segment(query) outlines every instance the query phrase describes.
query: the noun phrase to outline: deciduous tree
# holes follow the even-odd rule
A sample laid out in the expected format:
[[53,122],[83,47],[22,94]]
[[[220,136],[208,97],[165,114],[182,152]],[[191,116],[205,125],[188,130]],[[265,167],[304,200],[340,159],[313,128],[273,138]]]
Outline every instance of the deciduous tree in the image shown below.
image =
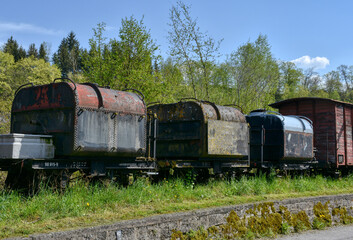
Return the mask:
[[178,62],[180,62],[186,79],[193,89],[193,94],[195,98],[203,98],[209,101],[210,97],[210,87],[213,70],[215,66],[215,58],[219,55],[218,51],[221,41],[217,41],[200,30],[199,26],[197,24],[197,20],[192,18],[190,8],[191,7],[178,0],[176,6],[172,6],[170,13],[170,29],[169,34],[170,52],[171,56],[177,58]]
[[279,67],[277,62],[273,57],[266,36],[262,35],[259,35],[255,42],[249,42],[239,47],[237,51],[233,52],[228,60],[228,63],[231,68],[231,75],[233,83],[233,96],[232,98],[235,104],[240,105],[246,112],[258,108],[265,108],[269,103],[274,101],[275,94],[279,80]]

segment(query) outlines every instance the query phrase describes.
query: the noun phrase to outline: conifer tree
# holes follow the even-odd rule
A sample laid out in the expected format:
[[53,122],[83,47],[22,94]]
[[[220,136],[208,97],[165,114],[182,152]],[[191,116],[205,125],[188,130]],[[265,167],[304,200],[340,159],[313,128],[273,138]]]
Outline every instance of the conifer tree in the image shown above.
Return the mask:
[[39,50],[39,54],[38,58],[41,59],[42,59],[46,62],[49,62],[49,53],[48,44],[45,42],[43,42],[40,46]]
[[70,72],[74,74],[80,71],[82,67],[82,64],[80,51],[80,45],[78,41],[74,32],[70,32],[68,36],[62,40],[58,50],[53,56],[53,62],[58,66],[61,71],[62,76],[66,77]]
[[34,43],[33,43],[29,45],[29,48],[27,52],[27,57],[33,56],[34,58],[38,58],[39,54],[38,56],[38,52],[37,48],[36,48]]

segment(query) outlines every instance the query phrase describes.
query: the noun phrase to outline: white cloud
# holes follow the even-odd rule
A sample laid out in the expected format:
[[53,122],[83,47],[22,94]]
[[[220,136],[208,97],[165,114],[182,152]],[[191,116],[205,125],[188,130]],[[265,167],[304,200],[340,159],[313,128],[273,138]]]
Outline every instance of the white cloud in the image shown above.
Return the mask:
[[49,29],[38,26],[32,25],[33,24],[22,23],[4,22],[0,22],[0,32],[11,32],[9,33],[16,32],[25,32],[36,33],[46,35],[59,35],[63,33],[60,31]]
[[326,68],[326,66],[330,64],[330,61],[325,57],[318,57],[312,58],[309,56],[303,56],[299,58],[291,61],[292,62],[296,64],[297,66],[298,67],[306,69],[307,68],[322,69]]

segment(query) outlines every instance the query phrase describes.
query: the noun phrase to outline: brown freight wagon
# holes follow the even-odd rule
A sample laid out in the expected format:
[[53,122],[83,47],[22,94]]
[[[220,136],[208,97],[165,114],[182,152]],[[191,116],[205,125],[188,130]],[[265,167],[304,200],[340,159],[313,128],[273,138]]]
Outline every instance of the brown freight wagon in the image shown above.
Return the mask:
[[343,169],[349,166],[353,165],[353,143],[352,134],[353,112],[352,114],[353,104],[340,101],[322,98],[310,97],[304,97],[302,98],[293,98],[270,104],[271,107],[278,108],[280,113],[284,115],[299,115],[307,117],[312,120],[314,129],[314,145],[316,149],[315,156],[319,163],[319,167],[326,168],[338,168]]

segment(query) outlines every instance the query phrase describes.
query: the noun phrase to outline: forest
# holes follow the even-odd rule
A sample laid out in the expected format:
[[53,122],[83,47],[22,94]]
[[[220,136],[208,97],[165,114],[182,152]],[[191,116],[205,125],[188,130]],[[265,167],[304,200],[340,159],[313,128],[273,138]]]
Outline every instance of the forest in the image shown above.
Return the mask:
[[67,77],[76,82],[90,82],[120,90],[127,88],[135,88],[144,93],[146,103],[153,102],[168,103],[178,101],[182,98],[193,98],[215,102],[216,104],[237,106],[245,113],[258,108],[268,108],[268,104],[288,98],[309,96],[329,98],[353,103],[353,66],[341,65],[335,70],[322,75],[318,74],[314,69],[300,69],[294,63],[276,59],[271,52],[271,47],[267,35],[259,34],[255,41],[249,41],[236,48],[221,61],[219,49],[223,39],[216,39],[198,27],[197,19],[191,15],[191,7],[179,1],[169,11],[168,33],[169,50],[165,58],[158,54],[159,46],[142,19],[137,19],[133,16],[122,19],[116,38],[109,39],[105,36],[106,23],[98,23],[92,32],[88,49],[82,48],[74,32],[70,32],[62,41],[55,53],[51,54],[46,41],[38,48],[32,43],[26,51],[11,35],[0,50],[0,133],[9,133],[11,103],[17,88],[25,83],[46,84],[58,77]]

